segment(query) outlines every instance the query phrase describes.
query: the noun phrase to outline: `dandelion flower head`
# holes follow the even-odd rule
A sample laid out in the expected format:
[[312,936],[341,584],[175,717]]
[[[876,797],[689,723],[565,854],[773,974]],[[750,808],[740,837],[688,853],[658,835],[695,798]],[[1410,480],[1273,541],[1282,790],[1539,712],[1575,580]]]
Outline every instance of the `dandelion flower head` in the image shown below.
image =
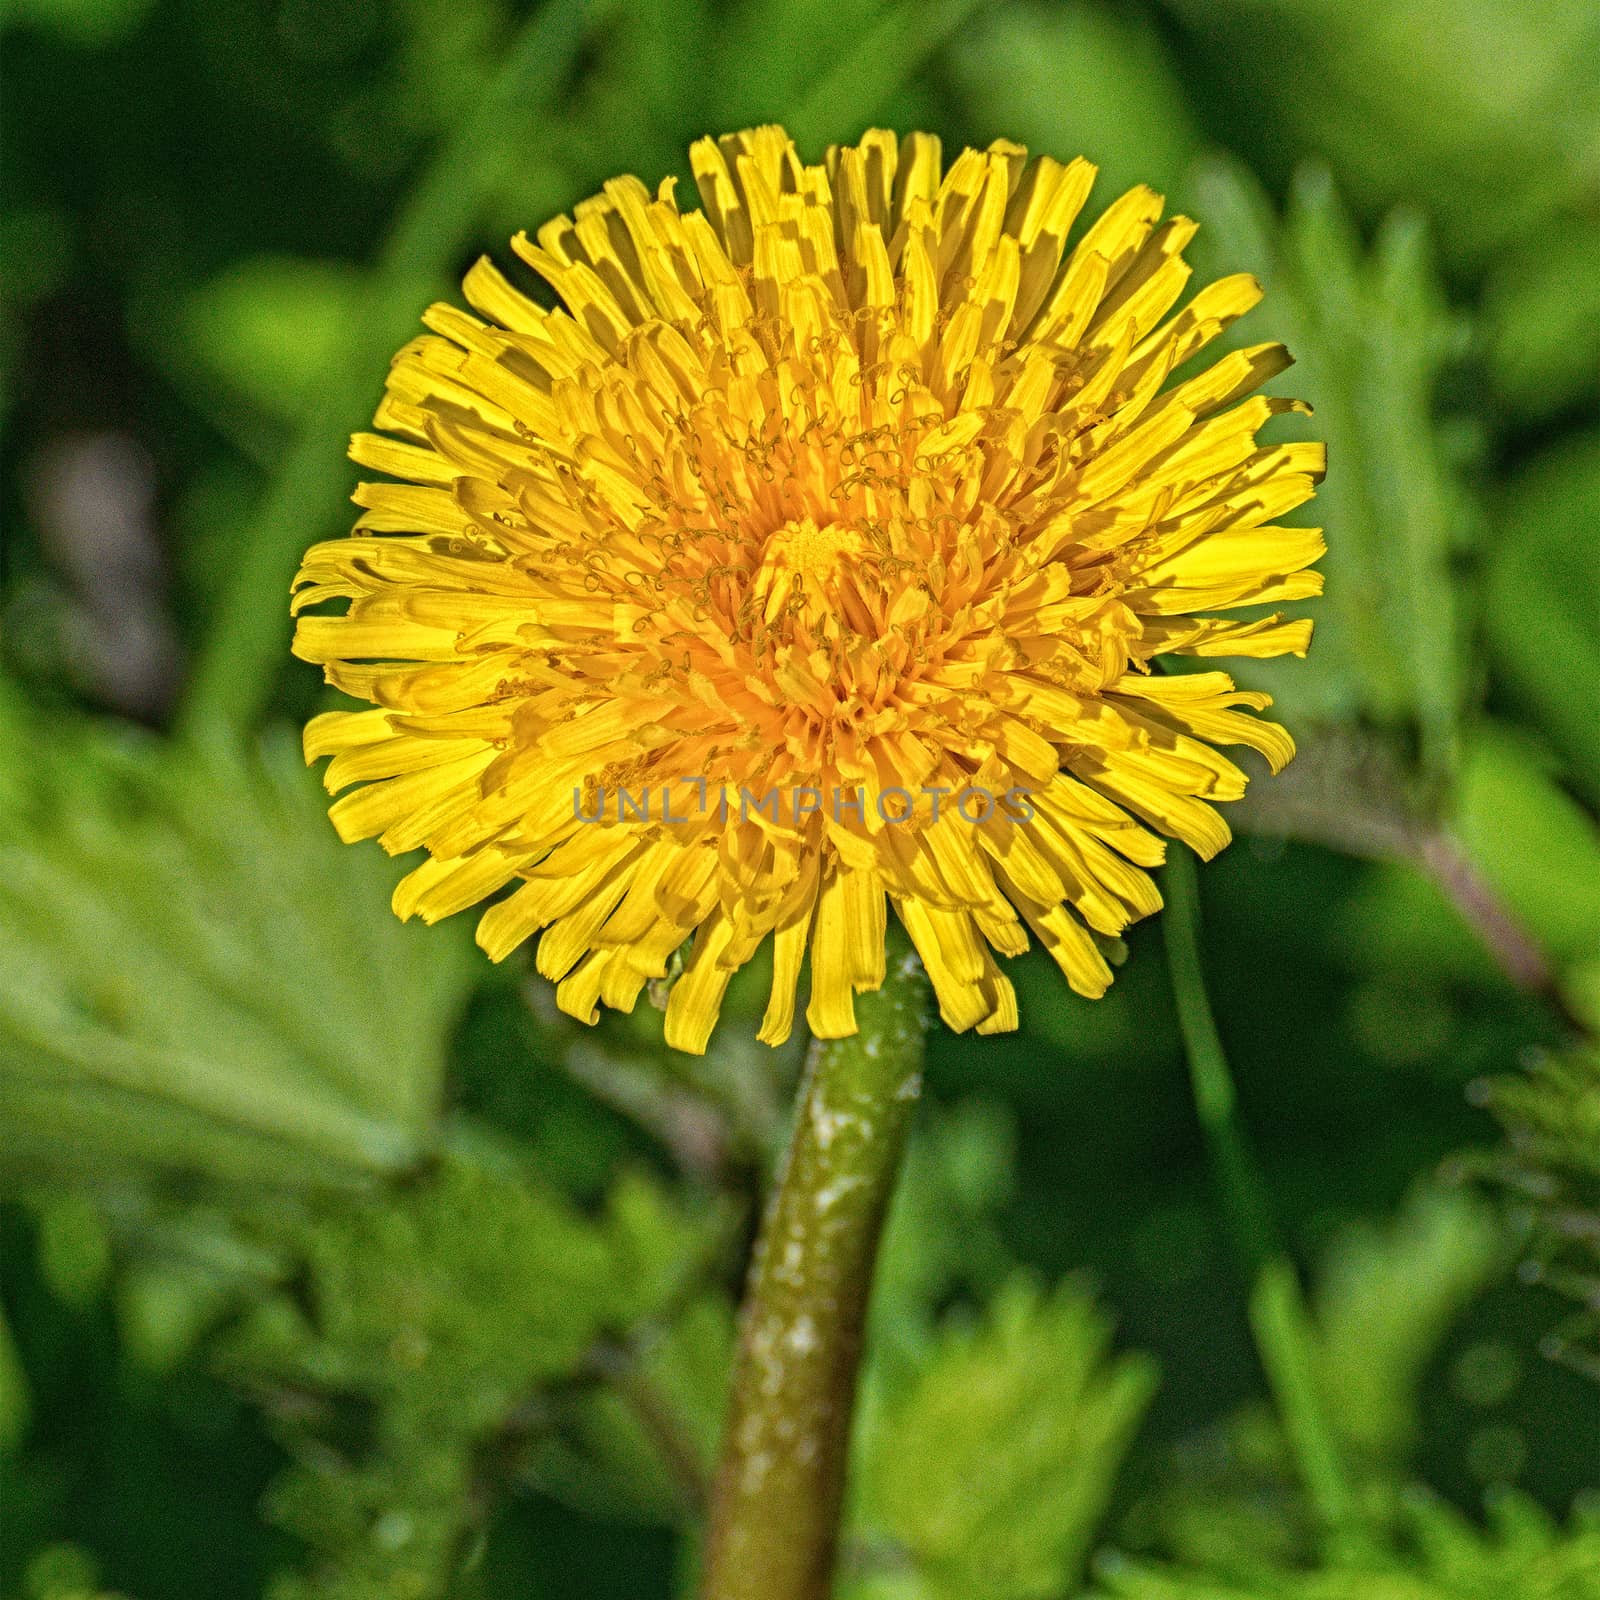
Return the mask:
[[1179,309],[1194,226],[1141,186],[1076,230],[1095,168],[1039,158],[1004,140],[943,165],[937,138],[875,131],[807,166],[781,128],[762,127],[693,146],[698,211],[627,177],[512,246],[561,302],[550,309],[481,260],[464,279],[469,312],[438,304],[394,362],[374,427],[354,440],[353,459],[386,479],[361,485],[354,535],[313,547],[296,578],[297,652],[371,709],[321,714],[306,728],[307,759],[323,757],[339,833],[427,856],[396,889],[395,911],[434,920],[486,901],[477,938],[497,961],[538,932],[537,964],[573,1016],[627,1007],[681,955],[665,1018],[669,1044],[703,1051],[732,975],[770,941],[773,983],[759,1036],[774,1044],[790,1035],[802,966],[809,960],[808,1026],[822,1038],[854,1032],[853,995],[882,983],[890,908],[920,953],[949,1026],[991,1033],[1017,1026],[1016,994],[998,963],[1040,940],[1078,993],[1098,997],[1111,981],[1100,943],[1161,904],[1150,875],[1171,835],[1209,857],[1230,838],[1216,805],[1242,795],[1246,776],[1218,747],[1252,746],[1276,769],[1293,755],[1291,737],[1221,670],[1159,671],[1155,658],[1305,654],[1309,621],[1222,612],[1316,595],[1320,533],[1276,521],[1311,496],[1324,464],[1320,445],[1256,442],[1272,415],[1302,405],[1251,393],[1290,361],[1281,344],[1250,345],[1180,379],[1177,370],[1261,298],[1247,275],[1211,283]]

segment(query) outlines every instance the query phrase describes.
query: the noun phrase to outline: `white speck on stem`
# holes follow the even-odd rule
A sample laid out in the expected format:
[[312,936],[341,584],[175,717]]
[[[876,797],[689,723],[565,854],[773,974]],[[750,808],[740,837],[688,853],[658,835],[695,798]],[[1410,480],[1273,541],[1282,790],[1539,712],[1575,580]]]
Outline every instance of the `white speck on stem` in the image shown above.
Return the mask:
[[817,1143],[821,1150],[828,1151],[839,1131],[842,1119],[831,1113],[819,1102],[814,1104],[812,1110],[812,1124]]
[[844,1175],[817,1191],[815,1197],[815,1210],[819,1213],[825,1213],[831,1209],[850,1192],[862,1186],[866,1180],[859,1175]]
[[768,1473],[771,1463],[771,1456],[766,1451],[754,1451],[746,1456],[742,1478],[742,1488],[747,1495],[752,1495],[758,1492]]
[[785,1245],[784,1254],[776,1275],[781,1282],[792,1283],[798,1281],[803,1266],[805,1250],[804,1241],[797,1237],[791,1237]]
[[812,1127],[818,1148],[826,1153],[840,1135],[853,1131],[865,1135],[871,1132],[870,1120],[846,1111],[832,1111],[820,1102],[813,1102],[810,1113]]

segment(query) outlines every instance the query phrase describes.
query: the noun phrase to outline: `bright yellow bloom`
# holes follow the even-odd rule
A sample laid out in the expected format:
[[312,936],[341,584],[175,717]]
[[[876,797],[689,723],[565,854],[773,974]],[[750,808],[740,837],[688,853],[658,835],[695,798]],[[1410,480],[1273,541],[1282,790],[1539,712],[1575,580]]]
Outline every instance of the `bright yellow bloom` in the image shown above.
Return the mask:
[[541,928],[537,964],[570,1014],[594,1021],[599,1002],[626,1009],[692,935],[665,1017],[671,1045],[703,1051],[730,978],[771,935],[774,976],[761,1038],[788,1037],[803,958],[810,952],[809,1027],[824,1038],[854,1032],[853,996],[882,982],[887,904],[908,928],[951,1028],[1014,1029],[1016,998],[994,957],[1024,951],[1031,927],[1081,995],[1100,996],[1111,977],[1095,940],[1158,908],[1159,829],[1210,857],[1230,836],[1211,803],[1239,798],[1246,778],[1215,746],[1248,744],[1279,768],[1294,745],[1224,673],[1151,674],[1153,657],[1304,654],[1310,622],[1208,613],[1316,595],[1320,533],[1274,522],[1312,495],[1325,455],[1314,443],[1257,447],[1256,430],[1296,402],[1244,397],[1290,361],[1280,344],[1253,345],[1171,386],[1169,376],[1261,297],[1249,276],[1217,281],[1164,321],[1190,273],[1180,254],[1196,228],[1142,186],[1121,197],[1066,250],[1095,168],[1038,159],[1003,141],[942,168],[938,139],[876,132],[808,167],[779,127],[698,142],[691,153],[703,212],[626,177],[513,247],[566,305],[547,311],[480,260],[463,286],[477,316],[440,304],[394,363],[376,427],[353,442],[354,460],[401,482],[362,484],[354,536],[314,547],[298,576],[296,609],[348,598],[345,615],[302,615],[294,649],[375,709],[319,715],[305,731],[308,760],[325,755],[339,833],[429,854],[394,896],[400,916],[445,917],[520,882],[481,916],[478,941],[498,961]]

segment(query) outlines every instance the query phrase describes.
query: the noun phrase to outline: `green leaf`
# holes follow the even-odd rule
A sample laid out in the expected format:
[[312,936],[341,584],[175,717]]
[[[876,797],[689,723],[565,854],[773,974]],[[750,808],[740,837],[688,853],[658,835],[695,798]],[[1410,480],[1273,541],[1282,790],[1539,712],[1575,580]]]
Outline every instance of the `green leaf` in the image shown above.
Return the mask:
[[1521,419],[1545,420],[1593,399],[1600,380],[1600,361],[1596,360],[1594,329],[1600,324],[1600,231],[1592,226],[1573,226],[1564,217],[1497,266],[1485,294],[1485,314],[1490,374],[1501,400]]
[[[298,1274],[253,1308],[223,1345],[223,1367],[236,1383],[263,1400],[296,1464],[274,1487],[268,1513],[309,1546],[305,1569],[282,1580],[274,1596],[359,1600],[448,1594],[499,1496],[521,1475],[606,1514],[661,1514],[661,1440],[647,1429],[648,1460],[618,1445],[613,1411],[590,1402],[603,1381],[625,1400],[642,1381],[670,1415],[711,1395],[711,1373],[695,1359],[730,1345],[732,1308],[707,1309],[703,1280],[723,1244],[723,1220],[716,1210],[684,1211],[642,1176],[625,1175],[600,1216],[584,1216],[485,1136],[462,1137],[424,1177],[378,1200],[329,1202],[309,1222],[257,1216],[255,1226],[304,1263]],[[691,1414],[690,1450],[707,1450],[718,1420],[715,1409]]]
[[450,1155],[432,1176],[411,1191],[326,1212],[307,1238],[307,1290],[263,1305],[232,1344],[228,1365],[259,1380],[276,1376],[338,1395],[359,1397],[430,1417],[445,1430],[475,1433],[504,1417],[527,1387],[574,1371],[618,1304],[613,1254],[602,1231],[531,1179]]
[[1312,8],[1294,0],[1165,0],[1186,26],[1198,71],[1219,96],[1227,120],[1269,165],[1315,149],[1334,166],[1360,205],[1371,214],[1398,202],[1424,203],[1456,265],[1474,266],[1548,222],[1577,230],[1593,224],[1585,215],[1600,138],[1595,74],[1585,67],[1600,40],[1594,8],[1583,0],[1541,0],[1511,9],[1489,0],[1461,0],[1444,7],[1427,0],[1392,0],[1378,8],[1350,0],[1326,0]]
[[1552,1337],[1556,1351],[1600,1380],[1600,1140],[1600,1049],[1586,1047],[1543,1057],[1526,1073],[1494,1079],[1484,1090],[1486,1101],[1507,1130],[1507,1147],[1490,1165],[1529,1224],[1531,1264],[1540,1278],[1571,1296],[1581,1309],[1568,1326]]
[[1156,1383],[1154,1367],[1142,1356],[1109,1357],[1110,1328],[1080,1286],[1069,1283],[1048,1294],[1020,1276],[1001,1289],[981,1323],[951,1317],[920,1374],[874,1418],[863,1442],[856,1486],[858,1535],[867,1551],[882,1551],[888,1569],[913,1569],[930,1600],[1048,1600],[1071,1585],[1105,1508],[1115,1475]]
[[1164,189],[1174,184],[1201,143],[1179,79],[1148,19],[1099,5],[1055,6],[1024,0],[983,13],[947,57],[946,72],[970,125],[972,143],[1003,136],[1064,161],[1080,154],[1100,165],[1103,202],[1142,182]]
[[1540,455],[1510,481],[1495,511],[1494,536],[1485,549],[1485,628],[1495,675],[1561,754],[1574,784],[1593,806],[1600,809],[1600,723],[1582,686],[1600,686],[1600,539],[1600,432],[1571,438]]
[[524,1470],[525,1479],[542,1492],[590,1516],[669,1525],[688,1525],[698,1513],[714,1471],[737,1335],[735,1308],[723,1293],[702,1294],[665,1326],[646,1329],[637,1348],[614,1347],[601,1352],[609,1382],[562,1400],[555,1427],[537,1441]]
[[1248,1579],[1231,1581],[1197,1571],[1146,1566],[1111,1557],[1101,1563],[1099,1600],[1332,1600],[1590,1600],[1600,1589],[1600,1526],[1592,1515],[1576,1514],[1570,1527],[1562,1530],[1532,1500],[1505,1493],[1490,1503],[1489,1527],[1481,1529],[1426,1491],[1418,1491],[1407,1501],[1403,1544],[1384,1564],[1362,1563],[1316,1570],[1262,1569]]
[[1463,699],[1465,643],[1453,565],[1470,529],[1469,507],[1435,423],[1435,394],[1441,373],[1460,343],[1460,331],[1446,308],[1421,222],[1409,213],[1391,215],[1366,251],[1324,171],[1308,167],[1297,177],[1281,224],[1275,221],[1257,182],[1236,165],[1213,160],[1197,170],[1192,182],[1207,272],[1250,270],[1268,291],[1264,307],[1245,324],[1249,339],[1280,338],[1298,363],[1267,388],[1311,401],[1316,416],[1279,433],[1326,440],[1331,467],[1315,501],[1289,520],[1328,527],[1327,595],[1316,610],[1316,634],[1308,662],[1250,664],[1237,675],[1272,692],[1288,723],[1370,721],[1417,733],[1428,771],[1443,776],[1452,766]]
[[1416,1442],[1419,1427],[1418,1396],[1424,1370],[1461,1312],[1505,1262],[1504,1238],[1491,1208],[1462,1192],[1424,1185],[1415,1190],[1398,1216],[1382,1225],[1359,1223],[1342,1230],[1320,1268],[1313,1297],[1318,1375],[1337,1426],[1374,1463],[1398,1463]]
[[437,1113],[446,1040],[475,971],[456,932],[402,926],[386,905],[397,871],[376,852],[342,846],[323,813],[324,802],[287,739],[277,739],[257,757],[173,747],[107,728],[52,726],[0,709],[0,766],[9,781],[0,812],[0,1106],[9,1131],[0,1173],[12,1183],[75,1180],[104,1184],[122,1176],[181,1172],[264,1184],[347,1183],[412,1164],[429,1143]]
[[[1600,827],[1554,778],[1549,761],[1532,740],[1503,725],[1484,722],[1474,730],[1456,794],[1454,824],[1464,848],[1506,908],[1561,965],[1579,969],[1600,957]],[[1567,995],[1574,1008],[1582,1002],[1575,990]]]

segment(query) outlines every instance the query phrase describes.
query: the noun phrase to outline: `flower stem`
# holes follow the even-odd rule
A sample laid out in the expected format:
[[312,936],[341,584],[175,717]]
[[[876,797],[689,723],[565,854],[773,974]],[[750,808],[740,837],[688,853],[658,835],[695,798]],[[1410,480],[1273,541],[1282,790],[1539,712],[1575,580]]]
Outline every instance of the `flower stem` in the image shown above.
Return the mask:
[[1302,1484],[1330,1546],[1344,1552],[1357,1552],[1365,1545],[1356,1499],[1316,1371],[1314,1333],[1298,1274],[1277,1231],[1264,1177],[1238,1117],[1234,1083],[1216,1026],[1205,984],[1198,935],[1198,893],[1192,855],[1175,846],[1164,877],[1167,905],[1164,922],[1169,968],[1198,1114],[1233,1235],[1236,1253],[1250,1285],[1249,1315],[1253,1335]]
[[927,985],[916,957],[892,947],[882,989],[856,999],[860,1032],[853,1038],[814,1042],[808,1057],[789,1148],[760,1232],[743,1308],[741,1341],[712,1507],[702,1590],[703,1600],[826,1600],[831,1586],[859,1359],[878,1243],[921,1081]]

